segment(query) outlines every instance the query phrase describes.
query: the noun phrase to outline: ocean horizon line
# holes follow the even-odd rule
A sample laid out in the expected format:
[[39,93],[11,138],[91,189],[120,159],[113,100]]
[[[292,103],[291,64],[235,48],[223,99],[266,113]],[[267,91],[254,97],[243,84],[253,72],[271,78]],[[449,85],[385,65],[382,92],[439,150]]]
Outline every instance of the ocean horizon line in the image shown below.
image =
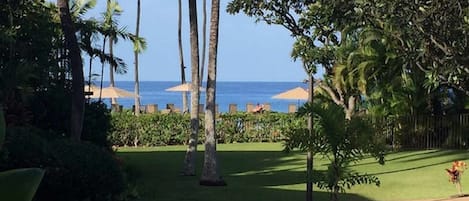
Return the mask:
[[[297,87],[302,87],[306,88],[306,84],[302,82],[282,82],[246,81],[242,82],[226,81],[217,82],[216,97],[216,101],[219,105],[219,112],[225,112],[229,111],[229,104],[237,104],[239,108],[245,108],[246,103],[270,103],[272,111],[287,112],[289,103],[298,103],[302,101],[296,100],[277,99],[271,98],[275,95]],[[163,108],[168,104],[173,104],[178,108],[182,108],[182,93],[180,92],[167,91],[166,89],[173,87],[180,84],[180,81],[141,81],[139,92],[141,105],[156,104]],[[134,81],[116,81],[116,87],[130,91],[134,91]],[[135,101],[133,98],[119,98],[118,102],[126,108],[131,108]],[[207,94],[203,92],[200,95],[201,100],[205,100]],[[105,80],[104,85],[106,86],[110,83]],[[205,82],[203,86],[205,87]]]

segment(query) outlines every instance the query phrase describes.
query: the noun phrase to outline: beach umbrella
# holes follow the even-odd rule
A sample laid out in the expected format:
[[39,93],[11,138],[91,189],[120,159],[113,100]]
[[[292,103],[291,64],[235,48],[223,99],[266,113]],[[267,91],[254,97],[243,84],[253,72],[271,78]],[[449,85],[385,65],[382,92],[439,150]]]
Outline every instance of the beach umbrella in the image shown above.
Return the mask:
[[277,99],[281,99],[300,100],[307,100],[308,98],[308,91],[301,87],[297,87],[293,89],[291,89],[273,96],[272,98]]
[[[170,88],[165,89],[165,91],[183,92],[190,92],[191,90],[191,83],[183,83],[185,84],[181,84]],[[205,89],[201,87],[200,86],[200,91],[204,91]]]
[[[126,91],[126,90],[115,87],[105,87],[107,88],[103,88],[101,92],[101,98],[131,98],[135,97],[135,96],[134,92]],[[101,89],[97,88],[93,91],[93,95],[90,96],[90,98],[99,98],[100,94],[100,90]],[[85,92],[87,90],[86,88]]]
[[85,96],[91,98],[91,96],[97,92],[99,92],[99,87],[95,85],[91,84],[92,85],[84,85],[84,90]]

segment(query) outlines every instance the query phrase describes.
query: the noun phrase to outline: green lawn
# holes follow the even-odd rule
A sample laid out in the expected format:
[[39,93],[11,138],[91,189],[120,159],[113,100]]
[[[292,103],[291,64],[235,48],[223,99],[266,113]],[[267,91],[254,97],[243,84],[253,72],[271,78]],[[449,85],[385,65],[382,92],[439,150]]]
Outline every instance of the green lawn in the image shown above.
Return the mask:
[[[229,186],[223,187],[204,187],[198,185],[198,177],[185,177],[179,175],[185,153],[185,146],[176,146],[145,148],[120,148],[118,154],[139,173],[138,190],[143,201],[216,201],[220,200],[233,201],[285,201],[304,200],[305,194],[305,154],[300,152],[287,154],[282,152],[282,145],[277,143],[248,143],[246,144],[221,144],[217,146],[221,172]],[[469,152],[460,150],[428,150],[424,151],[409,151],[390,154],[386,157],[386,164],[382,166],[375,163],[373,159],[367,159],[353,166],[355,170],[375,175],[380,178],[381,186],[367,185],[356,186],[349,190],[341,199],[349,201],[396,201],[435,198],[445,198],[456,194],[456,188],[450,183],[444,169],[449,168],[453,160],[464,160],[469,163]],[[328,200],[328,193],[314,188],[314,199],[319,201]],[[316,156],[314,165],[316,169],[325,169],[325,161]],[[469,175],[464,175],[462,180],[465,193],[469,193]],[[199,152],[197,158],[199,173],[202,167],[203,152]]]

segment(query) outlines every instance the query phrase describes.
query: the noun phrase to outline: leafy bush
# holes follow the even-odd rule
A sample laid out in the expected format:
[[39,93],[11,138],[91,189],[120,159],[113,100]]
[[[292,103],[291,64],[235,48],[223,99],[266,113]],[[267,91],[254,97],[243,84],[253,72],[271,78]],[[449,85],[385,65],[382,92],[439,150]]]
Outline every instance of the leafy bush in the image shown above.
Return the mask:
[[51,156],[49,148],[46,141],[39,136],[40,130],[32,128],[16,127],[18,128],[8,128],[6,137],[4,147],[1,152],[0,165],[0,170],[7,170],[17,168],[44,168],[53,163],[53,159]]
[[68,201],[78,200],[105,201],[116,200],[120,194],[125,190],[124,176],[117,161],[110,152],[90,143],[77,143],[66,140],[58,140],[50,143],[51,151],[57,163],[55,167],[49,168],[46,173],[45,179],[38,192],[38,200],[51,201],[70,200]]
[[185,124],[181,122],[189,122],[189,115],[171,114],[156,114],[135,116],[129,113],[118,113],[112,115],[111,128],[109,138],[113,145],[124,146],[136,146],[140,145],[147,146],[168,145],[177,144],[185,144],[190,132],[190,123]]
[[85,105],[85,114],[83,126],[82,140],[91,142],[101,147],[110,148],[110,144],[107,136],[109,130],[111,126],[111,116],[110,112],[105,103],[101,102],[91,102]]
[[[109,138],[113,145],[124,146],[154,146],[163,145],[186,144],[191,131],[190,126],[190,116],[185,114],[145,114],[137,117],[129,113],[123,112],[112,114],[111,127]],[[252,113],[240,113],[228,114],[217,115],[217,139],[219,143],[252,142],[276,142],[284,139],[282,131],[292,123],[306,124],[305,118],[296,117],[292,114],[276,113],[250,114]],[[200,116],[199,142],[203,143],[205,138],[204,131],[204,117]]]
[[46,170],[44,178],[37,192],[35,200],[53,201],[66,200],[70,201],[79,200],[100,200],[98,201],[122,200],[122,194],[127,188],[122,170],[114,155],[106,149],[87,142],[75,143],[64,139],[48,142],[39,136],[45,134],[41,130],[30,128],[8,128],[5,144],[0,156],[0,171],[19,168],[41,168]]

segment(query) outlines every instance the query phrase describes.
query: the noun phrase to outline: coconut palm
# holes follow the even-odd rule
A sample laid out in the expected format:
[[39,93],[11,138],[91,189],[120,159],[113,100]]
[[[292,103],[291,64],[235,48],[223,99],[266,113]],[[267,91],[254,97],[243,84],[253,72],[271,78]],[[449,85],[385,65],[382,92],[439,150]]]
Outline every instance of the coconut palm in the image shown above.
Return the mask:
[[211,12],[210,33],[209,54],[209,58],[207,78],[206,103],[207,106],[205,114],[205,142],[204,163],[200,183],[202,185],[215,186],[226,185],[225,181],[221,177],[219,171],[219,166],[216,154],[216,138],[215,119],[216,113],[215,109],[216,99],[216,86],[217,64],[218,33],[219,31],[219,12],[220,4],[219,0],[212,0]]
[[199,112],[200,92],[200,88],[199,61],[199,53],[198,36],[197,13],[197,9],[196,0],[189,0],[190,35],[191,51],[191,77],[192,81],[191,86],[191,109],[190,113],[191,125],[191,134],[189,140],[189,145],[185,155],[184,166],[182,174],[185,175],[195,175],[195,158],[197,150],[197,144],[199,129]]
[[[111,0],[107,0],[107,10],[106,14],[110,14],[111,15],[106,15],[105,22],[105,24],[109,25],[109,29],[110,27],[111,31],[114,25],[114,16],[119,16],[122,12],[122,10],[116,1]],[[115,86],[114,77],[114,72],[115,66],[111,64],[110,63],[109,75],[110,83],[110,87],[114,87]],[[109,45],[109,53],[112,59],[113,55],[113,46],[115,35],[111,33],[111,34],[108,35]],[[112,104],[116,104],[117,102],[115,98],[112,98],[111,101]]]
[[205,63],[206,53],[206,34],[207,16],[207,11],[206,6],[207,8],[206,0],[204,0],[202,1],[203,7],[203,11],[202,37],[202,54],[200,70],[200,80],[201,86],[203,80]]
[[[89,68],[88,85],[91,85],[92,68],[93,60],[96,57],[100,58],[102,64],[106,63],[113,64],[116,68],[116,72],[125,72],[127,67],[123,60],[121,58],[114,56],[105,53],[105,39],[102,49],[94,46],[93,43],[98,40],[99,36],[102,35],[106,38],[108,33],[111,32],[106,24],[97,20],[92,18],[88,19],[84,19],[84,16],[88,10],[94,8],[96,4],[96,0],[78,0],[74,1],[71,1],[70,7],[73,21],[76,26],[78,33],[78,41],[81,49],[88,54],[89,58]],[[111,30],[117,35],[122,38],[130,38],[131,34],[124,32],[124,29]]]
[[144,39],[139,36],[140,23],[140,19],[141,5],[140,0],[137,0],[137,13],[136,26],[136,30],[135,35],[131,37],[131,39],[134,45],[134,55],[135,61],[134,59],[135,71],[135,90],[135,114],[138,115],[140,114],[140,105],[139,86],[139,79],[138,74],[139,70],[138,55],[140,53],[144,50],[146,49],[146,43]]
[[74,25],[70,13],[69,5],[67,0],[57,0],[57,4],[59,11],[62,28],[65,37],[66,47],[69,52],[70,64],[72,71],[72,99],[71,122],[71,139],[75,141],[80,141],[83,126],[84,114],[84,85],[83,68],[82,64],[81,53],[77,41],[76,33]]
[[[186,82],[185,68],[186,68],[184,64],[183,47],[182,44],[182,30],[181,32],[182,26],[182,1],[180,0],[178,0],[178,42],[179,52],[180,62],[181,80],[181,84],[185,84]],[[189,110],[188,101],[188,97],[186,91],[182,92],[183,112],[183,113],[187,113]]]
[[[114,76],[114,72],[119,73],[126,73],[127,67],[123,62],[120,64],[113,62],[115,57],[113,50],[113,45],[118,42],[118,38],[127,39],[133,36],[124,29],[126,28],[119,27],[116,18],[118,16],[120,16],[123,11],[119,4],[118,4],[117,0],[107,0],[106,12],[102,14],[104,18],[102,26],[103,36],[104,34],[103,43],[103,54],[105,49],[106,43],[106,39],[108,39],[109,54],[110,60],[110,82],[110,86],[115,86]],[[117,102],[115,98],[111,99],[112,104],[116,104]],[[103,76],[103,68],[100,75]],[[101,76],[101,89],[102,87],[102,78]]]

